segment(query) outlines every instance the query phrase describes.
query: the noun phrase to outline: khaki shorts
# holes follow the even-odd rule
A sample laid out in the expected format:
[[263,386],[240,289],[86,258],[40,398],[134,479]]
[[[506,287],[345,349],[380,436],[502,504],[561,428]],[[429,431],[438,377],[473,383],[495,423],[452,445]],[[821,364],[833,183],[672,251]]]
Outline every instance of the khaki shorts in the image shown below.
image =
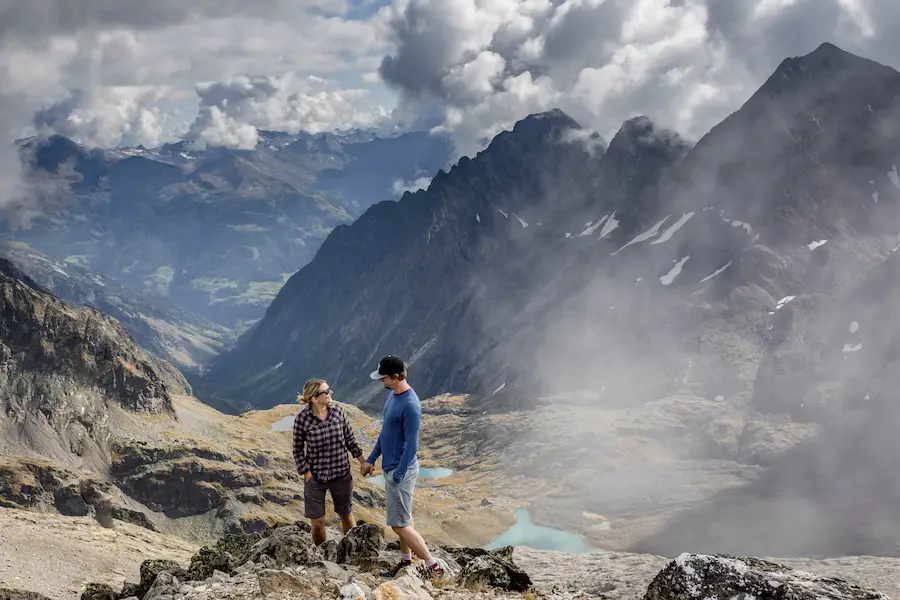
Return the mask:
[[419,464],[415,460],[408,468],[404,477],[399,484],[394,482],[392,477],[394,470],[384,472],[385,480],[386,512],[386,525],[390,527],[410,527],[412,516],[413,495],[419,471]]
[[326,482],[318,482],[314,477],[308,482],[304,482],[304,498],[305,518],[318,519],[325,517],[325,501],[326,491],[330,491],[335,511],[338,515],[344,516],[350,513],[352,509],[352,503],[353,481],[351,471],[348,471],[345,475]]

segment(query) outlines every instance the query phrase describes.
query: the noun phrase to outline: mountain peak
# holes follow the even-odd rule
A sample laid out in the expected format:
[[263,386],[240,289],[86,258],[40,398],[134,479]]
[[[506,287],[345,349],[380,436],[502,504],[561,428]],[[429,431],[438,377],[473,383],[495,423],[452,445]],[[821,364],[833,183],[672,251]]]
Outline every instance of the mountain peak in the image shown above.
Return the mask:
[[659,126],[646,116],[640,115],[627,120],[622,125],[611,142],[609,148],[609,152],[623,151],[634,152],[639,146],[660,146],[679,151],[686,149],[689,145],[677,132]]
[[896,75],[896,71],[875,61],[861,57],[846,51],[829,42],[821,43],[814,51],[804,55],[784,59],[759,91],[776,95],[794,88],[799,85],[829,81],[844,74],[855,79],[871,79],[875,80]]

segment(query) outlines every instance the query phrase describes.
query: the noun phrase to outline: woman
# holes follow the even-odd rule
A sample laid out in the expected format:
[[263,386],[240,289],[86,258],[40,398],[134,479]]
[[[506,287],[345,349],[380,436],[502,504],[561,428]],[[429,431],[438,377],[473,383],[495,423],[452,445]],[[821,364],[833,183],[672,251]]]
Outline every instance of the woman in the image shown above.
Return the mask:
[[347,454],[348,450],[360,464],[364,464],[363,452],[356,440],[346,414],[340,406],[332,402],[333,392],[324,380],[313,379],[307,382],[297,400],[305,405],[295,418],[293,430],[293,456],[298,473],[304,477],[304,492],[305,516],[311,520],[313,542],[319,546],[326,540],[325,523],[325,491],[330,491],[335,511],[340,516],[343,530],[345,534],[356,524],[352,511],[352,498],[353,484],[349,460]]

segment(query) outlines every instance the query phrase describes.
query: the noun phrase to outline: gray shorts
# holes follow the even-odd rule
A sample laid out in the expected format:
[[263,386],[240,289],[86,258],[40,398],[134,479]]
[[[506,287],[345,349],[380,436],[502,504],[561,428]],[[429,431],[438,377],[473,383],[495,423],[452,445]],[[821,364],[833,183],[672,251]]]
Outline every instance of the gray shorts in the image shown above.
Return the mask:
[[386,525],[390,527],[406,527],[411,525],[413,497],[416,482],[419,472],[419,464],[415,461],[409,465],[403,480],[399,484],[395,483],[392,476],[394,470],[384,472],[385,478],[386,510]]

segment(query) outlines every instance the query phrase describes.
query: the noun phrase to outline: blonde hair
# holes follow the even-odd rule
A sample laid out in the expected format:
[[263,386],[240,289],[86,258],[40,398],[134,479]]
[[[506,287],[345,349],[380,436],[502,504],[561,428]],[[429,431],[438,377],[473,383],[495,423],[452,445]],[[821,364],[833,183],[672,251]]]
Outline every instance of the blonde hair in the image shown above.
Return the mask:
[[308,405],[311,404],[313,399],[318,393],[325,382],[325,380],[319,379],[311,379],[305,383],[302,394],[298,395],[297,400],[299,403],[303,403]]

